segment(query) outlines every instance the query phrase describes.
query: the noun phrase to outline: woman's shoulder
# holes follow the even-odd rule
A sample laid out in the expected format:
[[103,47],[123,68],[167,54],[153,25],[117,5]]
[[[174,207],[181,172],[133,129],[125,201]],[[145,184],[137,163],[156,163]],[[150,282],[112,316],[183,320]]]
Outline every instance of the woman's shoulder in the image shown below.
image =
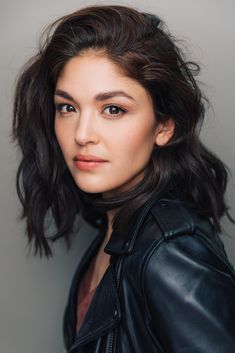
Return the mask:
[[193,267],[188,264],[207,264],[209,267],[214,265],[217,270],[230,273],[235,281],[235,271],[227,256],[223,242],[219,234],[215,231],[210,219],[201,216],[188,205],[178,200],[162,199],[153,204],[143,222],[138,234],[135,246],[135,250],[139,255],[141,248],[143,252],[141,256],[143,260],[142,265],[147,268],[151,267],[158,268],[163,267],[163,273],[168,268],[169,271],[177,270],[177,263],[193,271]]
[[[146,222],[151,229],[151,238],[142,263],[142,269],[140,283],[141,291],[148,318],[151,322],[156,335],[161,335],[169,345],[169,351],[184,350],[190,351],[197,344],[196,352],[209,351],[218,351],[218,347],[224,347],[225,352],[232,352],[235,342],[234,322],[235,318],[235,272],[227,257],[221,240],[209,220],[204,219],[180,202],[166,201],[162,206],[158,204],[152,208]],[[143,231],[140,236],[147,236],[149,228],[144,225]],[[154,239],[154,226],[158,235],[154,241]]]

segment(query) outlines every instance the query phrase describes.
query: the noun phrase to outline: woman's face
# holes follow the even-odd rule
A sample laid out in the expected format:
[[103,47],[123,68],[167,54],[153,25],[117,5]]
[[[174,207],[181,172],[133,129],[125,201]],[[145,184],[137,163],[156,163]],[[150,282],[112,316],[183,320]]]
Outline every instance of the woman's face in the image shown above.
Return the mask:
[[[136,81],[125,76],[117,66],[104,56],[93,53],[82,54],[69,60],[56,83],[55,96],[56,113],[54,126],[57,139],[63,154],[66,163],[77,185],[84,191],[90,193],[102,193],[103,197],[108,196],[113,196],[128,189],[142,179],[144,170],[148,163],[155,144],[157,131],[151,99],[146,90]],[[78,162],[77,158],[78,154],[96,156],[106,161],[94,164],[86,162]]]

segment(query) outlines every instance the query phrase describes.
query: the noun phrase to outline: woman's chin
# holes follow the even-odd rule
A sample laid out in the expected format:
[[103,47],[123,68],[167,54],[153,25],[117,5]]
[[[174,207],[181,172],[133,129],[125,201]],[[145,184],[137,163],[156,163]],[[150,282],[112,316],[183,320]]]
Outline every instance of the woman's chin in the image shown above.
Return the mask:
[[78,183],[76,183],[80,190],[82,190],[84,192],[92,194],[96,194],[98,193],[102,194],[106,192],[106,189],[98,186],[99,185],[93,186],[95,185],[86,185]]

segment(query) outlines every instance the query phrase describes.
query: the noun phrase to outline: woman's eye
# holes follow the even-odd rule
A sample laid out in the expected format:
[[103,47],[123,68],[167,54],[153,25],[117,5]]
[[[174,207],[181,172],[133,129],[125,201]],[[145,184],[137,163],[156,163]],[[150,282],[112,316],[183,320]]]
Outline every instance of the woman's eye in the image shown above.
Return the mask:
[[108,106],[103,110],[107,110],[108,111],[108,115],[121,115],[121,114],[126,112],[127,111],[122,108],[118,106],[112,105]]
[[58,111],[63,114],[74,112],[76,112],[75,108],[71,105],[70,104],[66,104],[62,103],[64,104],[56,104],[55,106],[57,111]]

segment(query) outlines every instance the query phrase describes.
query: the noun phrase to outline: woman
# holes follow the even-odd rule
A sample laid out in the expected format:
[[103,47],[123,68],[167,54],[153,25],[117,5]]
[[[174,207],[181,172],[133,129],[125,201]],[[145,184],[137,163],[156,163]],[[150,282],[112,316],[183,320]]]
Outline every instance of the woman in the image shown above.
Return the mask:
[[[194,77],[199,73],[199,65],[188,61],[158,17],[129,7],[97,5],[83,8],[58,20],[51,26],[37,54],[24,68],[18,80],[15,95],[13,134],[22,149],[23,156],[17,175],[17,190],[23,206],[23,215],[27,220],[28,243],[35,245],[35,251],[50,257],[51,253],[49,242],[63,237],[68,246],[77,214],[81,216],[99,231],[80,262],[72,283],[64,318],[64,336],[66,351],[72,353],[111,352],[126,353],[159,352],[178,353],[235,353],[235,272],[226,255],[223,244],[218,234],[221,230],[220,218],[226,214],[233,223],[224,199],[227,182],[227,167],[200,142],[199,135],[204,116],[205,100]],[[45,228],[45,220],[50,211],[58,229],[50,239]]]

